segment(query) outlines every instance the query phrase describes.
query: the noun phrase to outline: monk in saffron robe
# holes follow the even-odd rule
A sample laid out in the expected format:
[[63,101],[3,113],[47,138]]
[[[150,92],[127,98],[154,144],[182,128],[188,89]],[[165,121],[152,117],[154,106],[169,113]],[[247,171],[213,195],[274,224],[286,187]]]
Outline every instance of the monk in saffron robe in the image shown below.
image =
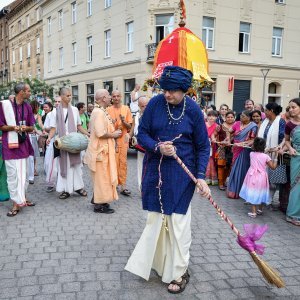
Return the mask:
[[94,212],[99,213],[104,213],[109,214],[115,211],[109,207],[109,203],[118,199],[118,195],[116,189],[118,181],[117,174],[117,169],[115,155],[115,138],[118,138],[122,134],[121,130],[115,130],[112,120],[106,109],[110,105],[111,97],[106,89],[100,89],[96,91],[94,108],[90,120],[90,141],[85,156],[84,160],[90,169],[93,181],[94,191],[93,201],[94,207]]
[[132,116],[129,107],[121,103],[121,93],[117,90],[112,92],[112,97],[113,105],[107,109],[113,121],[116,130],[122,130],[122,135],[116,139],[116,159],[118,175],[118,184],[121,189],[121,194],[128,196],[132,193],[126,188],[127,170],[127,153],[129,145],[129,139],[130,137],[128,133],[130,131],[132,123]]

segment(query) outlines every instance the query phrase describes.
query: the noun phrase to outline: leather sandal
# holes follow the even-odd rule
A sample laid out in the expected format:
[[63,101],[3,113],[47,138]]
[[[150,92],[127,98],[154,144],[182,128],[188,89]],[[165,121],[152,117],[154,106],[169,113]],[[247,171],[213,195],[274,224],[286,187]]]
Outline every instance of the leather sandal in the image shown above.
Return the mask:
[[87,195],[87,193],[83,188],[75,191],[75,192],[81,196],[86,197]]
[[19,212],[21,210],[17,209],[11,209],[7,214],[8,217],[12,217],[16,216]]
[[62,192],[59,197],[59,199],[66,199],[70,197],[70,194],[66,192]]
[[[171,281],[171,282],[168,287],[168,292],[172,294],[177,294],[181,293],[185,290],[187,283],[188,285],[189,279],[187,277],[181,276],[182,280],[179,282],[175,280]],[[172,283],[172,285],[176,285],[180,288],[178,290],[174,290],[169,288],[169,287]]]
[[125,189],[120,192],[122,195],[129,196],[131,195],[131,192],[127,189]]

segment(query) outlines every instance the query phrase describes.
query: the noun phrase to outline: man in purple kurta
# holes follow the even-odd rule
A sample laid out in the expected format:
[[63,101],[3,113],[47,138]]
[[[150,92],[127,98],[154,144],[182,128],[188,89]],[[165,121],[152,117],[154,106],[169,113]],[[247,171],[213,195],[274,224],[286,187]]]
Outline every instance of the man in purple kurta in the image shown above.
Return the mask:
[[11,200],[13,201],[13,208],[8,212],[7,216],[12,217],[16,215],[22,206],[34,206],[34,204],[26,200],[25,193],[28,185],[26,181],[26,169],[27,158],[31,155],[33,155],[33,150],[27,133],[33,131],[33,126],[35,122],[32,110],[30,105],[24,101],[30,97],[31,93],[29,85],[22,82],[16,84],[15,89],[15,97],[12,101],[6,100],[0,102],[0,129],[3,133],[2,140],[2,155],[7,171],[7,182]]
[[148,280],[151,269],[154,269],[164,282],[169,283],[168,292],[176,294],[182,292],[189,280],[189,274],[187,270],[189,261],[189,250],[191,242],[191,210],[190,203],[195,190],[195,184],[184,171],[172,156],[175,150],[177,154],[198,180],[202,196],[207,197],[211,194],[204,178],[210,150],[206,127],[204,121],[203,115],[198,105],[190,98],[184,94],[191,85],[192,72],[179,67],[171,66],[165,68],[159,83],[164,93],[151,99],[141,119],[138,131],[138,142],[146,151],[144,160],[142,180],[142,193],[143,209],[148,211],[147,223],[143,233],[125,268],[129,271]]

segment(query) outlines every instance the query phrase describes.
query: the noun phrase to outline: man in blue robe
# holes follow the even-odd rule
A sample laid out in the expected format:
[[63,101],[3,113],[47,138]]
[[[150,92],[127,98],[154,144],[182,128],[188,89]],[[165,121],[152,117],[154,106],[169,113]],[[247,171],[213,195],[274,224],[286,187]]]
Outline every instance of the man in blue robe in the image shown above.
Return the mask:
[[141,120],[138,131],[138,142],[146,151],[143,164],[142,187],[142,197],[143,209],[148,211],[147,224],[141,237],[125,268],[129,271],[148,280],[150,275],[151,269],[155,270],[165,283],[169,283],[168,289],[169,293],[179,293],[183,291],[189,280],[188,266],[189,260],[189,250],[191,242],[191,210],[190,203],[195,190],[195,184],[172,156],[175,152],[198,180],[198,192],[205,197],[209,197],[210,190],[205,181],[205,173],[208,162],[210,149],[204,118],[199,106],[190,98],[185,95],[191,84],[192,72],[179,67],[171,66],[165,68],[159,82],[164,93],[151,99]]

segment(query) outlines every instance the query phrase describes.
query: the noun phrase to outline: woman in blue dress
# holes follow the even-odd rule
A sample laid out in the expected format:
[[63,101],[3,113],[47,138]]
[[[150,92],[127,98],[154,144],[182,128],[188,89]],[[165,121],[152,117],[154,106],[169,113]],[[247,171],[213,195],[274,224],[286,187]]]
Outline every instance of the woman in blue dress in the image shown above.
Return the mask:
[[142,187],[142,197],[143,209],[148,211],[147,223],[143,233],[125,268],[129,271],[148,280],[152,268],[156,271],[158,275],[162,277],[162,281],[168,283],[168,292],[173,293],[179,293],[183,291],[189,280],[188,266],[189,258],[189,250],[191,242],[191,210],[190,203],[195,190],[195,184],[183,170],[172,156],[175,151],[198,180],[202,196],[207,197],[211,194],[205,180],[205,172],[208,161],[210,149],[204,118],[199,106],[190,98],[184,95],[191,85],[192,73],[185,69],[173,66],[165,68],[159,83],[164,93],[151,99],[141,119],[138,134],[138,142],[146,151],[143,164]]

